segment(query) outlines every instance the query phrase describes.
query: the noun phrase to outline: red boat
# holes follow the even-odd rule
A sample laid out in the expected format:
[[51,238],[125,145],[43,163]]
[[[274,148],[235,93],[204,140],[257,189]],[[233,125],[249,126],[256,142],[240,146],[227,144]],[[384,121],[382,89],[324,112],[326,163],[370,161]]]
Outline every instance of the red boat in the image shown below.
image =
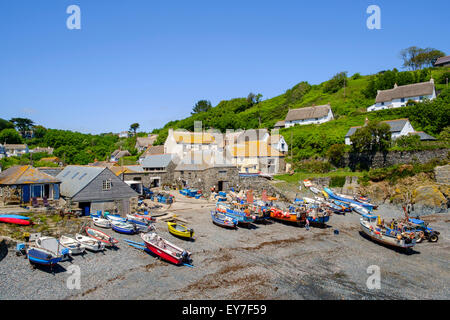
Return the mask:
[[0,222],[15,224],[20,225],[24,225],[26,226],[31,225],[31,221],[22,219],[14,218],[10,218],[0,217]]
[[90,227],[86,227],[85,230],[86,234],[90,237],[94,239],[98,240],[102,242],[107,246],[117,246],[115,245],[119,242],[118,240],[99,230]]
[[163,259],[174,264],[178,265],[190,262],[190,257],[191,253],[181,248],[176,246],[168,241],[163,239],[155,233],[148,233],[140,235],[145,244],[148,250]]

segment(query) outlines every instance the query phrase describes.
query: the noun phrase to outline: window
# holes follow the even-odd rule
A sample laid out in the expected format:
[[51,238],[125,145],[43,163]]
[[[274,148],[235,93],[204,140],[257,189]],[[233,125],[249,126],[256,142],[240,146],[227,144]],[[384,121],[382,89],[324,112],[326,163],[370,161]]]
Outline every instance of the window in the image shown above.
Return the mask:
[[112,185],[112,181],[109,179],[107,180],[103,180],[103,182],[102,187],[103,191],[111,190]]
[[401,98],[401,102],[405,102],[405,98]]

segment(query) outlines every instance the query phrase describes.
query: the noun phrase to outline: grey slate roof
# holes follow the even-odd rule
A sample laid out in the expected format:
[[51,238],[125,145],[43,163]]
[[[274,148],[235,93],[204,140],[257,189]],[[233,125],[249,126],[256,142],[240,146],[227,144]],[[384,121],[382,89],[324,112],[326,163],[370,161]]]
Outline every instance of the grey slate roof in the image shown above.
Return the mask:
[[415,132],[410,134],[417,134],[420,138],[421,141],[436,141],[437,139],[430,135],[424,132]]
[[67,166],[64,170],[57,175],[56,178],[62,181],[61,188],[61,195],[72,198],[84,188],[102,172],[107,169],[104,167],[80,166]]
[[328,105],[323,105],[321,106],[309,107],[289,110],[285,120],[286,122],[289,121],[302,120],[320,118],[327,116],[332,106]]
[[[387,123],[390,127],[390,132],[393,133],[399,132],[402,130],[409,120],[410,119],[396,119],[398,120],[382,121],[382,123]],[[359,126],[355,127],[351,127],[347,133],[345,137],[347,138],[353,135],[356,131],[358,129],[362,128],[362,126]]]
[[173,158],[173,154],[161,154],[159,155],[152,155],[145,157],[143,161],[142,162],[142,167],[145,168],[165,168],[169,165]]
[[403,98],[423,96],[430,95],[433,93],[434,87],[434,81],[432,78],[429,82],[425,82],[407,85],[401,86],[397,86],[392,89],[379,91],[376,98],[376,103],[387,102],[397,99]]
[[437,60],[434,65],[436,66],[445,64],[450,63],[450,56],[444,56],[446,57],[442,57],[438,59]]

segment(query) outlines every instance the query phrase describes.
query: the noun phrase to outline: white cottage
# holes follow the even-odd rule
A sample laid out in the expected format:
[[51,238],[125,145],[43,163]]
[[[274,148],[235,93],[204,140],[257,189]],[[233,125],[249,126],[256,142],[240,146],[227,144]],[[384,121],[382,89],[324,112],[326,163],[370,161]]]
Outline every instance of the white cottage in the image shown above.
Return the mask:
[[376,99],[375,104],[367,109],[368,112],[377,111],[386,109],[397,108],[406,106],[407,102],[410,100],[417,102],[421,102],[425,99],[432,100],[436,98],[436,92],[433,78],[428,82],[424,82],[420,83],[401,86],[395,85],[393,89],[385,90],[379,90]]
[[331,107],[328,103],[327,105],[318,106],[295,109],[289,110],[285,120],[285,127],[287,128],[295,126],[296,124],[300,125],[319,124],[327,122],[333,120],[334,118]]
[[[391,139],[394,140],[402,136],[405,136],[411,134],[416,134],[416,133],[409,120],[410,119],[399,119],[395,120],[385,121],[382,122],[390,125]],[[351,127],[345,137],[345,143],[346,145],[350,145],[352,144],[350,139],[353,134],[359,129],[363,127],[361,126],[357,126],[359,127]]]

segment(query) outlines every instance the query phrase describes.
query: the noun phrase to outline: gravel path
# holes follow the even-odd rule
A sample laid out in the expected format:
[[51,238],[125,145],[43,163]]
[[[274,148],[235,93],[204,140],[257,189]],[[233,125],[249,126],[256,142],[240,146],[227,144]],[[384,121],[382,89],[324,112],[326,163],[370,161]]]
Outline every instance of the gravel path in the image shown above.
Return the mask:
[[[62,262],[54,274],[42,269],[32,269],[28,261],[22,257],[18,257],[11,251],[0,262],[0,299],[450,299],[450,271],[448,264],[450,259],[449,216],[442,214],[424,217],[441,235],[438,243],[425,242],[416,246],[414,253],[409,255],[384,247],[361,236],[359,232],[359,218],[358,214],[336,215],[331,217],[328,229],[313,228],[309,231],[299,227],[276,222],[258,225],[251,229],[226,230],[212,224],[209,213],[212,206],[204,200],[188,199],[176,194],[177,200],[169,211],[188,221],[195,231],[195,241],[191,242],[176,238],[168,233],[166,224],[160,221],[156,223],[158,233],[170,241],[192,252],[194,268],[174,266],[126,245],[123,238],[141,242],[139,235],[133,236],[114,234],[120,241],[118,250],[108,250],[103,253],[88,253],[83,256],[77,256],[70,262]],[[380,266],[381,273],[381,289],[369,290],[366,285],[367,268],[372,265]],[[71,264],[81,267],[81,289],[68,290],[66,283],[70,274],[66,272]],[[401,212],[388,207],[380,207],[379,212],[386,218],[400,216]],[[339,229],[339,235],[334,234],[334,229]]]

